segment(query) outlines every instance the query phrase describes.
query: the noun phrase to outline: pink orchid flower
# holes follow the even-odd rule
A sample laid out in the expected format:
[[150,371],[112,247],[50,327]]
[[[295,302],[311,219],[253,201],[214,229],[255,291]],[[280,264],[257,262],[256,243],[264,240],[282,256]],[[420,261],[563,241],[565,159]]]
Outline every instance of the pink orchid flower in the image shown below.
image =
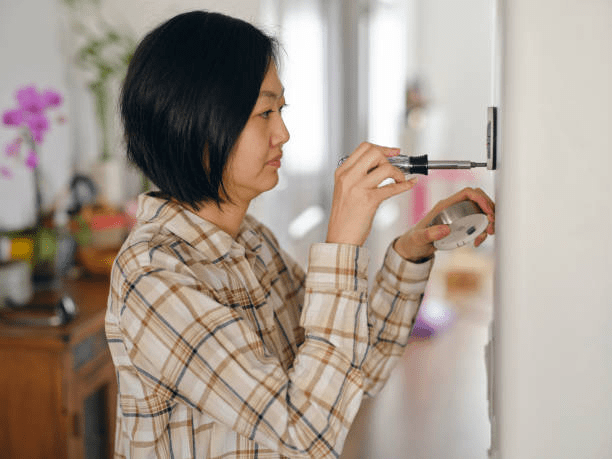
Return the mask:
[[36,168],[39,162],[39,158],[35,151],[34,150],[30,150],[27,157],[26,156],[25,164],[28,168],[32,169],[32,170]]
[[24,110],[31,113],[37,113],[45,108],[45,102],[41,94],[36,90],[35,86],[29,86],[22,88],[17,91],[16,98],[19,103],[20,107]]
[[20,109],[15,109],[13,110],[8,110],[3,113],[3,124],[10,126],[18,126],[22,123],[24,118],[23,115],[23,111]]
[[0,166],[0,176],[4,177],[5,178],[12,178],[13,174],[11,170],[8,167],[4,166]]
[[44,137],[44,133],[49,129],[50,125],[49,121],[47,117],[41,113],[33,114],[27,118],[26,123],[30,129],[33,138],[36,143],[41,143]]
[[12,157],[16,157],[19,155],[21,147],[22,141],[23,140],[19,137],[12,142],[8,144],[7,145],[5,151],[7,156]]
[[[62,94],[49,88],[40,93],[33,84],[21,88],[16,92],[15,97],[18,103],[18,108],[4,111],[2,115],[2,121],[4,125],[20,128],[20,133],[16,139],[5,147],[5,154],[9,157],[20,157],[23,143],[29,147],[24,163],[28,168],[33,170],[38,166],[40,159],[37,153],[37,145],[42,143],[46,132],[50,129],[51,123],[50,119],[45,113],[47,109],[60,106],[63,102]],[[0,166],[0,178],[9,178],[13,176],[11,169],[5,166]],[[65,123],[65,118],[60,115],[59,124]]]
[[47,89],[43,92],[42,97],[46,107],[56,107],[61,105],[63,100],[61,95],[56,91]]

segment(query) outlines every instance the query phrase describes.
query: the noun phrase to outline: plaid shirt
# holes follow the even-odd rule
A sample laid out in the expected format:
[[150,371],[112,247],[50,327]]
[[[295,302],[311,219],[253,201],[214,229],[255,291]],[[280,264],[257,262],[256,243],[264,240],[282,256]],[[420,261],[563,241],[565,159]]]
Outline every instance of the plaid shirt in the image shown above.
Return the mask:
[[253,218],[246,215],[236,239],[177,204],[149,195],[140,195],[138,221],[118,255],[113,268],[106,320],[107,338],[116,370],[119,390],[116,429],[115,458],[223,458],[338,457],[352,421],[364,395],[379,392],[404,348],[431,269],[432,261],[418,265],[405,261],[390,247],[368,300],[367,272],[368,250],[349,244],[315,244],[311,247],[307,274],[278,245],[273,233]]

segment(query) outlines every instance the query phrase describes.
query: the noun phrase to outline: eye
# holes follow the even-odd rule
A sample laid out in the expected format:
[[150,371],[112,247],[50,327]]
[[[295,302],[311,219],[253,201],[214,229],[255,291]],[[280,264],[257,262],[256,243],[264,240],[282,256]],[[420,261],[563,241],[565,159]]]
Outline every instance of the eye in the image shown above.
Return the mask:
[[[271,109],[269,110],[267,110],[259,114],[260,117],[264,119],[268,119],[269,117],[275,110]],[[279,114],[282,114],[283,110],[287,107],[287,104],[282,104],[284,105],[279,106],[278,110],[277,110]]]

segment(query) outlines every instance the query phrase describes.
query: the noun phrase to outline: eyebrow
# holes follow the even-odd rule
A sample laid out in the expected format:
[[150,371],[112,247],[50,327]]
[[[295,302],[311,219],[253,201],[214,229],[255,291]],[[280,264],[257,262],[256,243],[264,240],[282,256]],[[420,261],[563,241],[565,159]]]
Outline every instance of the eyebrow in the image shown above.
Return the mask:
[[259,97],[264,97],[276,99],[280,99],[284,94],[284,89],[283,87],[280,94],[279,94],[273,91],[264,90],[260,92]]

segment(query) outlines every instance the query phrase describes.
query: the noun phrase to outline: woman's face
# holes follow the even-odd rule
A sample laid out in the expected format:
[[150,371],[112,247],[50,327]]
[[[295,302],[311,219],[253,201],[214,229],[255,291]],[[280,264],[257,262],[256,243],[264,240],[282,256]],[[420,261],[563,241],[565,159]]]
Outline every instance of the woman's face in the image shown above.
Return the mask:
[[252,199],[263,192],[271,189],[278,183],[278,170],[281,166],[282,147],[289,139],[289,133],[282,119],[281,112],[285,104],[284,89],[280,81],[275,64],[271,63],[260,88],[259,96],[252,112],[232,151],[224,180],[225,187],[230,199],[238,204],[248,203]]

